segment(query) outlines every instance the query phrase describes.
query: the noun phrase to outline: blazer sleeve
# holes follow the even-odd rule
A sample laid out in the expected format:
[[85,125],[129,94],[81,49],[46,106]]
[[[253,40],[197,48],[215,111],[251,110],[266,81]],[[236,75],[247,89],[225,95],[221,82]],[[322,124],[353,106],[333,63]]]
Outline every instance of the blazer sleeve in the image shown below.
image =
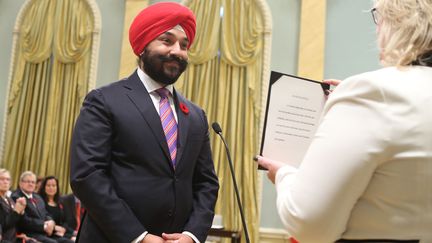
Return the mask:
[[63,212],[65,225],[71,229],[72,229],[72,232],[76,227],[76,221],[74,211],[75,213],[75,204],[73,196],[72,194],[72,197],[69,195],[65,195],[67,196],[63,196],[60,198],[60,202],[63,206]]
[[94,90],[86,96],[74,129],[71,146],[71,186],[75,195],[81,200],[91,218],[106,235],[115,242],[130,242],[141,234],[147,230],[144,227],[138,220],[128,205],[118,197],[109,177],[109,172],[111,156],[111,148],[113,132],[113,126],[109,109],[107,107],[101,90]]
[[0,228],[5,230],[6,231],[10,228],[16,227],[16,225],[21,218],[23,216],[19,214],[14,210],[12,210],[8,212],[4,209],[2,205],[0,205]]
[[68,223],[67,218],[66,214],[67,215],[66,211],[67,211],[62,203],[59,203],[60,213],[60,222],[56,222],[56,224],[58,224],[65,228],[66,230],[64,237],[71,238],[74,234],[74,228],[72,228]]
[[[39,217],[32,217],[34,216],[31,216],[35,214],[35,210],[37,210],[34,206],[30,206],[31,202],[28,198],[26,198],[27,204],[24,214],[18,222],[18,226],[19,230],[33,232],[45,233],[43,227],[44,229],[44,219]],[[24,196],[22,195],[18,192],[14,192],[11,196],[12,199],[16,202],[17,198]]]
[[185,227],[185,231],[193,233],[195,237],[197,237],[200,242],[205,242],[209,230],[212,224],[214,213],[214,209],[218,194],[219,184],[214,168],[210,146],[209,135],[209,129],[207,119],[204,112],[201,109],[201,118],[205,128],[203,144],[200,151],[194,170],[193,183],[193,209],[188,222]]
[[26,211],[20,220],[18,222],[18,228],[23,231],[37,232],[41,233],[45,233],[44,228],[44,220],[40,218],[30,217]]

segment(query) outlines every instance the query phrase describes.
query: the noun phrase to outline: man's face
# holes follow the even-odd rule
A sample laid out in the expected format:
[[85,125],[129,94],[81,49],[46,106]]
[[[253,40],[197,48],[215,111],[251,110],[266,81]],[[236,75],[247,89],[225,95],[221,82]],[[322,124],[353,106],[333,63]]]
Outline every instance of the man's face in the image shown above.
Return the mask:
[[189,42],[186,35],[183,31],[176,28],[173,28],[159,36],[147,45],[143,53],[140,58],[142,60],[144,72],[157,82],[168,85],[175,83],[181,74],[183,73],[187,66],[188,55],[187,54],[187,47]]
[[0,193],[4,194],[5,193],[10,189],[11,183],[11,178],[9,173],[3,173],[1,174],[0,175]]
[[19,185],[22,191],[28,194],[30,194],[34,192],[35,188],[36,181],[36,177],[31,175],[27,175],[20,181]]

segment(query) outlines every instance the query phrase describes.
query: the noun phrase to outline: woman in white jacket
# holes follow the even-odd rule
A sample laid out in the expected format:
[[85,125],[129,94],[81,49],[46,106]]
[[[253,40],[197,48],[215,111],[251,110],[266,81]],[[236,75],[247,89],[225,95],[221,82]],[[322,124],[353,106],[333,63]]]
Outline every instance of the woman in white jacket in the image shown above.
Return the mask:
[[276,184],[278,212],[288,232],[301,243],[337,242],[432,242],[432,13],[432,0],[376,0],[372,13],[377,29],[380,58],[384,68],[351,77],[340,83],[329,97],[317,132],[299,168],[263,157],[258,157],[258,163],[268,169],[268,178]]

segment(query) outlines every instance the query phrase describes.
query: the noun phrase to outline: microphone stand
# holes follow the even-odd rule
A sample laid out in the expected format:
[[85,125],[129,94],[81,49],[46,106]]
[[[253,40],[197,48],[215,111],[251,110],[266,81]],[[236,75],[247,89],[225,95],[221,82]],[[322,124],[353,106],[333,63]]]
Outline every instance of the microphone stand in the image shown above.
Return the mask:
[[245,237],[247,243],[250,243],[247,227],[240,198],[238,189],[237,185],[233,166],[233,162],[232,162],[228,146],[223,136],[222,135],[222,131],[218,123],[214,122],[212,125],[212,127],[216,134],[218,134],[222,140],[224,145],[225,145],[227,156],[232,177],[236,197],[240,212],[242,223],[244,229]]

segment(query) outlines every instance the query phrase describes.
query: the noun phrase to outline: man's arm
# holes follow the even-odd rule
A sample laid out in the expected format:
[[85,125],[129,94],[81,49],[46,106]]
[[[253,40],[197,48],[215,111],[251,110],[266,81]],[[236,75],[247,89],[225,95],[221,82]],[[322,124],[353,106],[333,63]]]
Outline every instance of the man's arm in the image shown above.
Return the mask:
[[205,242],[209,230],[211,226],[214,214],[214,209],[218,194],[219,184],[214,168],[210,146],[209,133],[209,129],[206,117],[204,111],[201,111],[201,117],[205,127],[205,132],[203,136],[205,136],[194,170],[193,187],[193,210],[185,227],[184,231],[192,233],[200,242]]
[[94,90],[88,94],[84,102],[73,133],[71,148],[71,186],[74,192],[86,208],[91,219],[97,224],[99,228],[111,242],[130,243],[135,238],[146,231],[129,207],[125,202],[118,197],[116,192],[111,183],[110,174],[111,152],[112,137],[114,132],[110,112],[106,105],[103,95],[100,90]]
[[28,231],[30,232],[34,232],[45,233],[44,228],[44,220],[37,218],[31,217],[27,215],[27,212],[25,212],[21,219],[18,222],[18,227],[22,230],[26,232]]
[[17,210],[13,210],[8,213],[9,212],[6,212],[4,208],[0,205],[0,224],[1,228],[5,229],[5,231],[10,228],[15,226],[22,216],[22,214],[18,213]]

